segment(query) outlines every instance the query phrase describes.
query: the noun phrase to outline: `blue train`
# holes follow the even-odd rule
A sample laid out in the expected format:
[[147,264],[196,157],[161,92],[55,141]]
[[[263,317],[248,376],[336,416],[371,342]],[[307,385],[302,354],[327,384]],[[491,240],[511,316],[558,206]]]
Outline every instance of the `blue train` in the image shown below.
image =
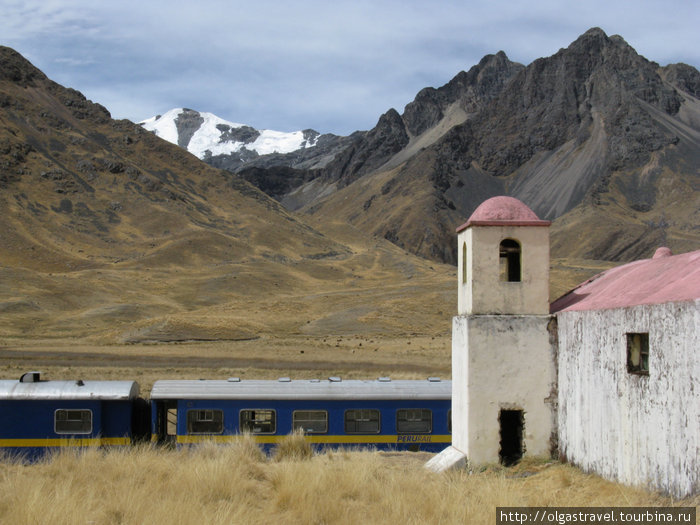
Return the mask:
[[0,379],[0,447],[5,453],[20,454],[30,458],[43,454],[46,450],[69,446],[110,446],[129,445],[149,432],[146,417],[150,410],[146,400],[139,396],[139,385],[132,381],[43,381],[38,372],[28,372],[17,381]]
[[371,381],[330,378],[326,380],[242,380],[236,377],[225,380],[161,380],[154,382],[149,401],[139,396],[139,385],[132,381],[44,381],[36,371],[22,375],[19,381],[0,380],[0,450],[32,458],[59,447],[112,446],[128,446],[141,441],[186,446],[204,441],[226,443],[237,439],[243,433],[251,434],[263,448],[269,449],[294,430],[301,429],[307,441],[317,448],[332,447],[374,447],[380,449],[438,452],[451,444],[451,382],[433,378],[424,381],[379,379]]

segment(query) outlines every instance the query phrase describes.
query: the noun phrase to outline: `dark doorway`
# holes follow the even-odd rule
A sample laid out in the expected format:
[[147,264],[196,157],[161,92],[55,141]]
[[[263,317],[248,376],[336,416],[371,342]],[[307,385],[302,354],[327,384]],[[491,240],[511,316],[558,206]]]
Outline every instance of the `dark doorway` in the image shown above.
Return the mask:
[[517,463],[523,457],[523,439],[524,415],[522,410],[508,410],[502,409],[499,414],[500,434],[500,445],[499,458],[501,463],[505,466],[511,466]]

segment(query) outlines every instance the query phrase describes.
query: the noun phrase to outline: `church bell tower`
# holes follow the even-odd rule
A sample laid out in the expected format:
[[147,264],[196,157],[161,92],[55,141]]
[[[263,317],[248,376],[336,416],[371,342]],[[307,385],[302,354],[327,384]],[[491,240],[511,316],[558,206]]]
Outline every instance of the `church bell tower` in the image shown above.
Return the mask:
[[452,353],[452,445],[441,459],[438,455],[427,467],[440,471],[457,462],[460,456],[473,465],[500,462],[507,465],[515,463],[525,455],[549,455],[552,447],[551,439],[556,411],[553,401],[556,377],[554,353],[549,336],[549,221],[540,220],[533,211],[520,201],[511,197],[500,196],[484,201],[458,230],[458,315],[453,318]]

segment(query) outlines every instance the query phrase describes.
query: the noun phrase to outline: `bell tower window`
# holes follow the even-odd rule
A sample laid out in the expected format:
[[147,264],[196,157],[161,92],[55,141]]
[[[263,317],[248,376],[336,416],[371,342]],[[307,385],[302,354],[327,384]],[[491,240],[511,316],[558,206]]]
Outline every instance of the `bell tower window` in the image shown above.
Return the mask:
[[521,247],[519,243],[512,239],[505,239],[500,244],[499,249],[500,271],[500,280],[507,282],[519,282],[522,280],[521,275]]

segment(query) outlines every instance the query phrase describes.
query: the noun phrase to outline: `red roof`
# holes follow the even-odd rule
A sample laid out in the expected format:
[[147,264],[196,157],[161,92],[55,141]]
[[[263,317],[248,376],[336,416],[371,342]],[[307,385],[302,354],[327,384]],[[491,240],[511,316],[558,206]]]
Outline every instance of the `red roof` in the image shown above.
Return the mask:
[[700,299],[700,250],[679,255],[673,256],[667,248],[658,249],[653,258],[632,262],[603,272],[583,283],[555,301],[550,306],[551,312],[607,309],[649,304],[690,301]]
[[550,221],[540,220],[534,212],[526,205],[516,198],[505,196],[496,196],[485,201],[478,206],[466,223],[457,228],[457,233],[471,226],[500,226],[504,225],[517,226],[550,226]]

